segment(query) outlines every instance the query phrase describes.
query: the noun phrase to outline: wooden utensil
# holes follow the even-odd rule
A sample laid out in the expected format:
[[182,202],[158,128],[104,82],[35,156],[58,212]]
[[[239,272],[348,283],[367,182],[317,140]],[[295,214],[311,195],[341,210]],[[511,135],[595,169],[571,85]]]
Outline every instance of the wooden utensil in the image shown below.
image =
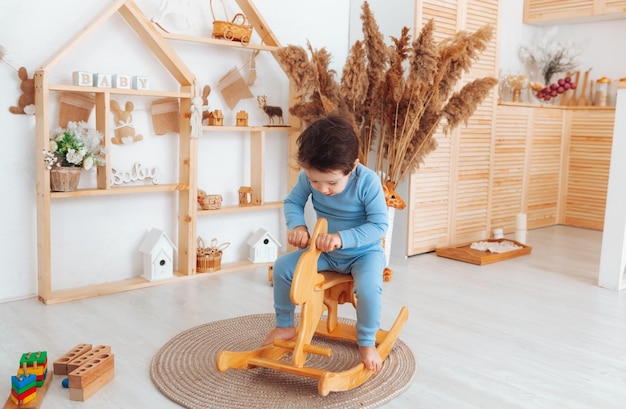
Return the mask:
[[576,96],[577,90],[579,86],[580,71],[577,71],[575,74],[575,79],[574,83],[576,84],[576,88],[571,91],[573,91],[572,95],[570,99],[569,105],[572,106],[576,105]]
[[582,106],[586,105],[586,89],[589,76],[591,69],[585,71],[583,82],[583,85],[580,97],[579,97],[577,105]]
[[[561,106],[567,106],[569,103],[569,99],[570,93],[574,92],[576,90],[572,90],[570,89],[563,92],[562,95],[560,103]],[[567,72],[566,75],[566,76],[571,78],[571,72]]]

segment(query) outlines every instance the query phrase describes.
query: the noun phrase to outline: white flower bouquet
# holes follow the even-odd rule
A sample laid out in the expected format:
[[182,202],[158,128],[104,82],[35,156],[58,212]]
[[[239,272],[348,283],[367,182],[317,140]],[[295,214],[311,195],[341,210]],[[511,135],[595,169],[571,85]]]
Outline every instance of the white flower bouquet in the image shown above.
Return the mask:
[[104,152],[101,142],[103,138],[99,132],[84,121],[76,122],[72,121],[68,123],[66,128],[57,128],[50,139],[50,150],[43,150],[44,160],[49,170],[54,166],[71,167],[81,167],[86,170],[92,169],[95,166],[99,166],[104,164]]

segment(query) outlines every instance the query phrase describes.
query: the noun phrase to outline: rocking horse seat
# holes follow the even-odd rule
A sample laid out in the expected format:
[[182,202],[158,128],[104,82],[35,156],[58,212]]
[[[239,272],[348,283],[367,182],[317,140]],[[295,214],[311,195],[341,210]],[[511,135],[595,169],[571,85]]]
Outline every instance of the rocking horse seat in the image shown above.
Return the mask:
[[[301,256],[296,266],[291,289],[291,302],[301,306],[300,320],[294,340],[276,340],[271,344],[255,350],[239,352],[231,351],[222,351],[217,355],[217,369],[223,372],[231,368],[238,369],[250,369],[256,367],[264,367],[284,372],[318,379],[318,394],[325,396],[332,391],[347,391],[359,386],[369,379],[375,373],[366,369],[362,363],[344,371],[336,372],[305,366],[306,358],[309,353],[328,357],[332,356],[332,349],[310,344],[314,335],[356,342],[356,329],[354,325],[337,322],[338,304],[349,302],[356,306],[357,301],[354,295],[352,275],[327,271],[317,272],[317,261],[321,252],[313,244]],[[404,324],[408,318],[408,309],[403,306],[394,323],[389,331],[379,330],[376,334],[377,349],[383,361],[387,358]],[[327,221],[319,218],[310,243],[315,243],[316,236],[327,231]],[[291,352],[291,362],[280,359]],[[327,310],[326,320],[322,315]]]

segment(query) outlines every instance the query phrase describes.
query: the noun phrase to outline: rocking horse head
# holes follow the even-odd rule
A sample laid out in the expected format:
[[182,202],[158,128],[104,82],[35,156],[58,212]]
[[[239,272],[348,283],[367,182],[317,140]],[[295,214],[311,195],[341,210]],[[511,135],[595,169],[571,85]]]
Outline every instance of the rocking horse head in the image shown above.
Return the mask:
[[383,189],[387,206],[391,208],[394,208],[399,210],[403,210],[406,206],[406,204],[402,198],[396,193],[395,189],[395,185],[392,181],[387,181],[383,183]]

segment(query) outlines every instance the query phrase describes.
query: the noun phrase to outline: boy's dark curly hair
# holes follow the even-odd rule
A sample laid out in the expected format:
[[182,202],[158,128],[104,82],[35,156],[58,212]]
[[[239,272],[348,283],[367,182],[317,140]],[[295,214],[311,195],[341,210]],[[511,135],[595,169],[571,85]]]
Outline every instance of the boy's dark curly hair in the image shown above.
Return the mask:
[[312,168],[322,172],[340,170],[346,175],[352,171],[359,154],[359,140],[352,123],[348,118],[338,113],[332,113],[317,120],[302,132],[297,141],[298,146],[297,159],[298,164],[304,168]]

